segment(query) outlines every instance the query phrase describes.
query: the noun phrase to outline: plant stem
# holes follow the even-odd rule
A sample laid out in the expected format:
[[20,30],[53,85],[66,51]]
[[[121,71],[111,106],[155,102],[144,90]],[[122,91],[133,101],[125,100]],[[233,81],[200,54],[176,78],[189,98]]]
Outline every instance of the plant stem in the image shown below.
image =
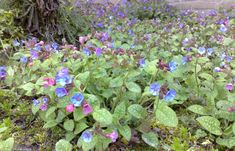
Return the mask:
[[199,85],[197,75],[197,70],[198,58],[196,60],[195,70],[194,73],[195,71],[195,76],[197,88],[197,97],[199,97]]

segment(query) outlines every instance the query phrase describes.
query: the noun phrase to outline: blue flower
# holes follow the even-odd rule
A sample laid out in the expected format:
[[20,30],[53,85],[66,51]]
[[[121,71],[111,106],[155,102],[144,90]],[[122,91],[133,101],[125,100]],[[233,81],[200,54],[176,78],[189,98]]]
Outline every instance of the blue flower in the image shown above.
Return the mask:
[[48,98],[44,97],[43,96],[42,101],[43,104],[47,104],[49,100]]
[[71,84],[73,80],[69,75],[69,71],[68,68],[62,68],[56,75],[55,79],[56,83],[61,84],[59,85],[64,86],[68,84]]
[[41,102],[36,99],[33,100],[33,105],[36,106]]
[[20,42],[18,40],[14,40],[13,43],[14,48],[15,47],[20,46]]
[[198,53],[202,55],[206,52],[206,51],[205,47],[199,47],[198,49]]
[[169,61],[168,67],[169,65],[169,69],[172,73],[173,72],[177,69],[177,65],[176,62],[172,61],[170,63]]
[[38,52],[34,50],[32,50],[30,51],[31,57],[33,60],[34,60],[38,58],[39,56]]
[[88,143],[92,141],[92,137],[93,137],[91,132],[87,131],[84,131],[81,136],[82,140],[87,143]]
[[84,54],[88,56],[90,55],[90,50],[88,48],[84,48],[83,51]]
[[208,55],[211,56],[214,51],[214,49],[212,48],[208,48],[207,51]]
[[64,88],[56,88],[55,92],[56,92],[57,97],[59,97],[59,98],[67,95],[68,93],[66,89]]
[[29,62],[28,61],[28,58],[24,56],[20,58],[20,62],[25,63]]
[[81,106],[82,101],[84,100],[84,96],[80,93],[76,93],[71,99],[72,104],[74,104],[74,106],[79,107],[77,106]]
[[161,85],[157,83],[154,83],[150,85],[149,91],[153,96],[157,96],[158,95],[160,91]]
[[220,31],[224,33],[227,32],[228,29],[222,24],[220,28]]
[[227,55],[225,58],[225,59],[227,62],[231,62],[233,59],[233,57]]
[[41,51],[41,49],[42,49],[40,45],[37,45],[32,49],[36,51]]
[[55,50],[59,50],[59,44],[54,42],[54,43],[51,44],[51,47]]
[[145,65],[145,59],[143,58],[141,59],[140,59],[138,63],[139,63],[140,67],[145,67],[146,63]]
[[188,59],[189,58],[185,56],[185,57],[182,58],[182,64],[185,65],[187,63]]
[[6,72],[6,67],[4,66],[0,66],[0,79],[5,77],[7,73]]
[[69,73],[69,69],[67,68],[63,68],[59,71],[58,72],[56,76],[57,78],[57,76],[60,77],[67,76]]
[[164,98],[166,101],[173,101],[176,96],[176,91],[172,89],[170,89],[167,93]]

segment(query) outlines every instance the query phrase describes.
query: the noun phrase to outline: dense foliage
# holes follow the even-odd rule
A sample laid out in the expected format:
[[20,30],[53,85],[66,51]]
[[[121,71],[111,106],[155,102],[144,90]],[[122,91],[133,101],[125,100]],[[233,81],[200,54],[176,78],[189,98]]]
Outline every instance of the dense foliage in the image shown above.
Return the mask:
[[[0,85],[5,92],[12,91],[10,99],[17,101],[30,100],[30,104],[34,118],[39,117],[43,123],[43,128],[48,130],[55,135],[60,134],[55,147],[57,151],[64,151],[81,148],[85,150],[104,150],[108,148],[121,149],[129,149],[144,143],[151,148],[162,150],[174,150],[178,151],[190,149],[194,150],[203,149],[207,150],[231,148],[235,147],[235,97],[234,93],[235,73],[235,63],[234,59],[235,53],[235,27],[234,10],[211,11],[207,14],[201,14],[194,11],[188,11],[178,12],[165,3],[158,3],[148,0],[142,0],[137,3],[127,1],[114,5],[107,3],[96,5],[91,2],[80,4],[78,0],[75,6],[92,20],[91,26],[96,30],[87,35],[79,37],[79,47],[65,43],[61,45],[54,42],[45,42],[33,37],[21,41],[16,40],[12,43],[17,51],[10,59],[10,66],[0,66]],[[0,132],[3,136],[9,133],[8,129],[9,125],[6,119],[0,127]],[[10,103],[0,103],[4,110],[4,117],[10,116],[7,109],[12,108]],[[15,141],[10,138],[2,143],[10,145]],[[22,108],[26,108],[23,104]]]

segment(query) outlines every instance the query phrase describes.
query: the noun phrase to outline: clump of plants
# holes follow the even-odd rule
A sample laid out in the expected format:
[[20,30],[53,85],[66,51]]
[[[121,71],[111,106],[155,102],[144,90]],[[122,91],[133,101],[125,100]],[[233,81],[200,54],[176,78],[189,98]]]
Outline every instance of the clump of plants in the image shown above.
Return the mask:
[[[233,34],[235,29],[235,20],[230,17],[229,13],[212,11],[207,16],[191,11],[185,11],[178,15],[176,22],[171,22],[171,17],[164,20],[155,18],[151,20],[141,20],[137,18],[130,18],[124,13],[118,13],[123,11],[121,4],[112,15],[106,14],[100,8],[99,17],[94,23],[94,27],[101,30],[79,37],[79,47],[65,43],[61,45],[54,42],[41,41],[36,38],[29,38],[23,41],[15,40],[14,45],[18,52],[10,59],[11,66],[0,66],[0,86],[16,93],[19,97],[31,101],[33,114],[43,120],[44,128],[50,130],[57,130],[63,133],[63,137],[55,145],[56,150],[61,151],[79,148],[86,150],[104,150],[111,146],[117,149],[145,144],[152,148],[157,149],[185,150],[191,148],[198,148],[196,141],[205,138],[222,146],[229,148],[235,147],[234,140],[234,79],[235,75],[234,64],[234,57],[235,39]],[[114,11],[114,7],[110,3],[105,3],[106,8]],[[184,140],[173,137],[163,137],[170,134],[184,138]],[[187,129],[183,127],[192,127]]]

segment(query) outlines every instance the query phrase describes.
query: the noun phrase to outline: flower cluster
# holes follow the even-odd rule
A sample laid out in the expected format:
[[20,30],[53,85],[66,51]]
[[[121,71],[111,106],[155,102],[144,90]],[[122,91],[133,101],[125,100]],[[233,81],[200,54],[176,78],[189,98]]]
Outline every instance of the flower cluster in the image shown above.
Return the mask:
[[7,74],[6,69],[6,67],[4,66],[0,66],[0,80],[6,79],[5,78]]

